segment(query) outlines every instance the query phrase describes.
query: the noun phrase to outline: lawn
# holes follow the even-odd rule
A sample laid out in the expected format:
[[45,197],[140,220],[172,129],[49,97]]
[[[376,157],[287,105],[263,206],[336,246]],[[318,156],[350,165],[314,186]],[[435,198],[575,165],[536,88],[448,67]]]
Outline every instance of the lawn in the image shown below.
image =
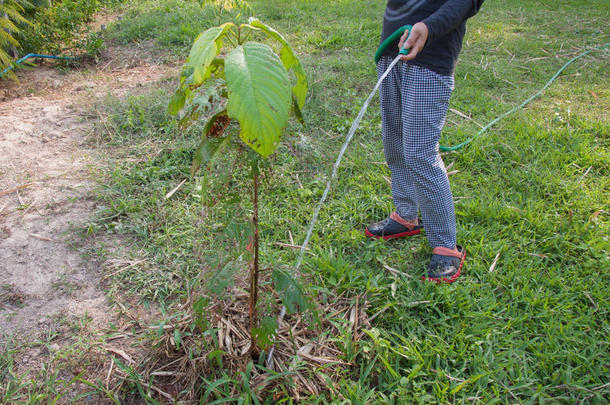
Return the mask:
[[[431,251],[424,236],[389,242],[366,239],[363,227],[386,216],[393,208],[381,144],[379,102],[374,99],[340,167],[338,177],[323,208],[298,277],[311,302],[321,307],[338,296],[363,307],[371,322],[355,337],[342,314],[317,313],[343,333],[320,331],[340,352],[337,358],[350,365],[333,371],[333,382],[300,399],[300,403],[607,403],[610,399],[609,311],[610,253],[610,135],[608,74],[610,67],[608,55],[610,3],[603,1],[525,1],[488,0],[470,22],[455,75],[456,83],[441,144],[454,145],[475,135],[482,126],[537,92],[567,60],[588,50],[599,47],[570,66],[539,98],[497,124],[462,149],[445,155],[455,200],[459,243],[468,250],[463,276],[453,285],[434,285],[420,281]],[[88,227],[87,237],[97,241],[107,234],[118,235],[127,243],[117,254],[147,262],[109,277],[108,295],[114,300],[129,299],[162,308],[168,320],[192,294],[201,271],[215,268],[246,246],[252,208],[245,164],[233,153],[215,167],[215,175],[193,177],[168,200],[165,195],[189,175],[193,151],[198,141],[200,126],[182,131],[165,109],[180,77],[178,67],[175,76],[130,95],[98,99],[92,107],[102,118],[95,136],[108,167],[100,176],[98,199],[104,206]],[[315,205],[322,194],[344,136],[376,80],[373,55],[377,46],[385,2],[368,0],[260,0],[249,3],[259,19],[283,32],[303,63],[310,82],[304,125],[291,121],[280,146],[266,169],[260,204],[263,267],[292,269],[299,251],[278,244],[302,244]],[[166,61],[183,61],[196,34],[217,22],[213,12],[187,0],[136,0],[120,5],[124,17],[107,28],[106,42],[125,45],[151,40]],[[218,370],[200,379],[198,389],[216,400],[289,402],[290,377],[259,399],[239,376]],[[268,297],[263,306],[274,317],[278,308]],[[146,335],[147,343],[154,347],[157,335]],[[315,329],[315,317],[304,316]],[[95,252],[105,254],[99,243]]]
[[[602,402],[608,401],[608,305],[609,145],[607,49],[592,52],[568,68],[542,96],[474,140],[470,146],[443,157],[450,168],[458,223],[458,237],[469,253],[464,276],[453,286],[435,286],[420,282],[430,252],[425,238],[388,242],[366,240],[362,229],[393,210],[381,146],[378,101],[370,107],[340,168],[338,178],[320,217],[301,273],[306,290],[314,300],[331,300],[335,294],[364,300],[368,315],[379,313],[355,347],[350,334],[334,337],[345,361],[353,364],[325,397],[309,397],[309,401],[448,403],[461,402],[501,403]],[[97,225],[134,238],[138,252],[153,259],[154,267],[124,273],[113,280],[117,287],[127,285],[135,296],[168,304],[182,300],[201,268],[213,268],[227,246],[238,245],[224,229],[243,231],[249,210],[248,189],[239,161],[209,182],[210,193],[200,201],[198,180],[189,181],[174,199],[165,202],[164,195],[187,175],[197,130],[181,132],[163,110],[168,101],[167,90],[154,90],[101,105],[115,127],[103,135],[109,147],[119,151],[101,198],[109,203],[105,215],[115,218]],[[346,132],[376,79],[372,56],[377,44],[384,4],[380,1],[254,1],[252,7],[259,18],[284,33],[304,63],[311,85],[305,113],[306,126],[293,122],[272,161],[262,193],[262,262],[269,266],[292,266],[298,253],[273,244],[277,242],[300,244]],[[491,1],[471,20],[456,73],[456,89],[453,96],[449,115],[442,144],[453,145],[476,134],[480,127],[535,93],[569,58],[608,42],[608,3],[575,1],[513,2]],[[132,4],[124,19],[109,30],[115,41],[154,40],[169,53],[183,59],[195,34],[214,22],[210,14],[197,16],[174,0]],[[226,182],[233,184],[232,198],[219,198]],[[154,157],[132,164],[126,157],[136,154]],[[156,21],[177,21],[169,31],[161,30]],[[406,275],[395,276],[383,267],[395,268]]]

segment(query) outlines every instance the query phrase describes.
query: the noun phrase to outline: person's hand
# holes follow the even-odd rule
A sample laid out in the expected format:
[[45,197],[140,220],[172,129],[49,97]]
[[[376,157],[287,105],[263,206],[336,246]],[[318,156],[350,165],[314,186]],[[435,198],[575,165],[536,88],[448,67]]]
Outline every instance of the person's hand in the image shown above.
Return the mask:
[[[408,61],[414,59],[421,50],[422,50],[426,43],[428,36],[428,28],[423,22],[419,22],[412,26],[410,37],[408,31],[405,32],[400,39],[399,44],[399,50],[406,48],[410,49],[408,55],[401,55],[400,60],[404,61]],[[408,36],[408,40],[405,43]]]

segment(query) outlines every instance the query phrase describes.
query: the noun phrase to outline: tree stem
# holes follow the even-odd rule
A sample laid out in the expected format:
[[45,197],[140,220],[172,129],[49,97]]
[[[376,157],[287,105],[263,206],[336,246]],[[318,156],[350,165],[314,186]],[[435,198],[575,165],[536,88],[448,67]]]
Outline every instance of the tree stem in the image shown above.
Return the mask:
[[254,255],[253,262],[250,267],[250,281],[249,310],[250,330],[252,341],[252,348],[254,348],[256,343],[252,332],[257,325],[257,316],[256,307],[258,295],[259,262],[259,231],[258,208],[258,198],[259,178],[258,167],[253,167],[253,180],[254,184],[253,201],[253,205],[254,211],[253,215],[254,233]]

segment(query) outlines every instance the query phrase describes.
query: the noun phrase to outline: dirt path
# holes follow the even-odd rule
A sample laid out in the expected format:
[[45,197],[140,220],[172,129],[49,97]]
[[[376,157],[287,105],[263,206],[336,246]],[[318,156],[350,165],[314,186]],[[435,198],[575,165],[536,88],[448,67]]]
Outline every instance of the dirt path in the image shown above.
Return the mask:
[[110,93],[120,95],[141,84],[153,82],[174,73],[177,68],[159,64],[153,57],[146,57],[146,47],[136,49],[111,49],[97,66],[62,74],[52,68],[42,67],[20,73],[20,85],[2,80],[0,85],[0,334],[35,337],[63,319],[89,317],[92,327],[103,327],[113,316],[100,285],[103,264],[81,255],[71,242],[76,239],[95,209],[95,202],[91,197],[91,191],[95,185],[90,173],[98,166],[95,152],[86,141],[94,128],[86,105],[93,99]]

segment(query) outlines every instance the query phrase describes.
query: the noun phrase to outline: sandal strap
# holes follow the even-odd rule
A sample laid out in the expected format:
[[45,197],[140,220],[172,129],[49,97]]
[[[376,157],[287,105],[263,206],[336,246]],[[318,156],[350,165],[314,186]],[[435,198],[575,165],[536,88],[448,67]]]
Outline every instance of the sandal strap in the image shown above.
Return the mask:
[[433,254],[439,255],[442,256],[447,256],[459,258],[461,259],[463,255],[463,251],[458,248],[454,249],[450,249],[445,247],[437,247],[433,249]]
[[413,221],[408,221],[404,219],[396,212],[392,212],[390,215],[390,219],[391,219],[408,228],[411,229],[419,224],[418,218]]

